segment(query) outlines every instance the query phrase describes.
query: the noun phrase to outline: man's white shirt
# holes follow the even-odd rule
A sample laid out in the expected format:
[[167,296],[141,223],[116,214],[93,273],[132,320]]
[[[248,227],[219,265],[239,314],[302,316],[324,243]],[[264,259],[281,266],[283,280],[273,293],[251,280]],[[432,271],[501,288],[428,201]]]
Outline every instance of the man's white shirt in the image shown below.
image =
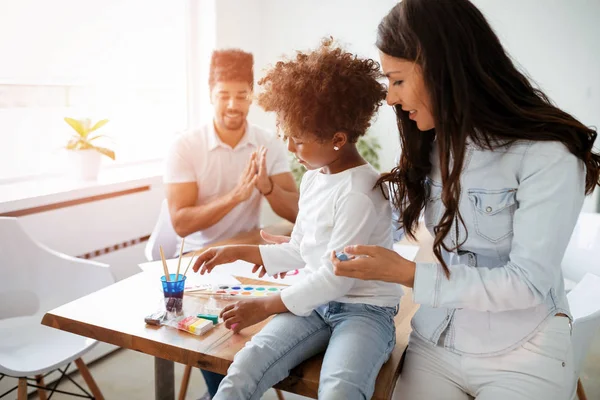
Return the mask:
[[[285,173],[290,171],[285,143],[273,134],[255,125],[247,124],[246,132],[239,143],[233,148],[220,140],[212,122],[198,129],[185,132],[179,135],[172,145],[167,157],[164,179],[164,184],[196,182],[198,189],[197,205],[206,204],[229,193],[234,189],[247,165],[252,152],[264,145],[267,149],[267,172],[269,176]],[[245,201],[239,204],[215,225],[187,236],[184,251],[190,251],[230,237],[238,233],[254,229],[259,226],[261,202],[262,196],[255,188],[253,194]]]

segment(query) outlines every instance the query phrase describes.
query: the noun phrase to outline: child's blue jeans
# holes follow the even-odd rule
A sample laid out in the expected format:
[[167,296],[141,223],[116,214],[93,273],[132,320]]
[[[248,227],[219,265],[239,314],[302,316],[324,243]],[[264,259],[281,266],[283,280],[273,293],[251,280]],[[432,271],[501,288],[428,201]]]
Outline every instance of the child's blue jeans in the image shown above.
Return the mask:
[[226,376],[221,383],[214,400],[247,399],[260,399],[267,390],[289,375],[291,369],[310,357],[325,351],[320,377],[319,398],[334,400],[370,399],[374,391],[374,386],[379,370],[388,358],[395,345],[395,328],[393,319],[398,308],[371,306],[372,305],[331,302],[320,307],[307,317],[300,317],[290,313],[280,314],[276,316],[235,356]]

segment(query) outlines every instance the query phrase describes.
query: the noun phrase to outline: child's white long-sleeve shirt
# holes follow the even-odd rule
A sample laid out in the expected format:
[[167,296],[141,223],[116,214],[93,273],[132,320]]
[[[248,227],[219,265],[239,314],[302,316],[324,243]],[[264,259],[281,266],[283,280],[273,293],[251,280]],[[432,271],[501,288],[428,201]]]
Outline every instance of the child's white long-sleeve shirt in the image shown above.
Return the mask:
[[301,281],[282,291],[282,301],[291,312],[300,316],[308,316],[316,307],[331,301],[394,307],[399,303],[399,298],[403,293],[401,285],[379,281],[368,281],[334,275],[330,256],[332,251],[342,251],[346,245],[376,245],[391,249],[393,244],[391,207],[379,188],[373,188],[380,174],[370,165],[366,164],[335,174],[323,174],[317,170],[305,172],[300,188],[299,213],[289,243],[284,244],[259,246],[264,266],[269,275],[306,267],[307,277]]

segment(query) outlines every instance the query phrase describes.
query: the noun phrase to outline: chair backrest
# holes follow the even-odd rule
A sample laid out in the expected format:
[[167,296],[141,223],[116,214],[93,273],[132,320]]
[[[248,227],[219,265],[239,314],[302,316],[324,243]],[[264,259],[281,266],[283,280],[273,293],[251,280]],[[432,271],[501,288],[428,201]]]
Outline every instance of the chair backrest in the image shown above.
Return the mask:
[[0,294],[0,319],[22,316],[42,314],[49,310],[88,294],[113,283],[114,279],[108,265],[92,261],[75,258],[52,250],[41,244],[27,234],[16,218],[8,217],[0,217]]
[[576,283],[580,281],[585,274],[589,272],[594,274],[600,276],[600,214],[594,213],[581,213],[566,250],[561,265],[565,279]]
[[579,376],[581,370],[593,338],[600,328],[600,277],[591,273],[586,273],[574,289],[569,292],[567,296],[572,314],[574,318],[572,338],[573,346],[576,376]]
[[147,260],[150,261],[160,260],[160,254],[159,247],[162,246],[166,257],[169,258],[173,257],[176,253],[178,236],[173,227],[168,208],[167,200],[165,199],[162,203],[157,222],[145,247],[145,255]]

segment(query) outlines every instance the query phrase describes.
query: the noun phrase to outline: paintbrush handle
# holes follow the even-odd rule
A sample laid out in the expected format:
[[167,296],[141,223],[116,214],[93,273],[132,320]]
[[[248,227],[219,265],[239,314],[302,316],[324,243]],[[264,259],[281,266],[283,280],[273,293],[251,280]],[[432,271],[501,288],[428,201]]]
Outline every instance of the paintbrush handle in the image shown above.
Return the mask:
[[178,263],[176,274],[176,281],[180,280],[179,279],[179,274],[181,262],[182,255],[184,246],[185,238],[182,238],[182,240],[180,248]]
[[190,258],[190,260],[184,272],[184,276],[186,276],[188,270],[191,265],[194,258],[193,254]]
[[166,261],[162,247],[161,245],[159,248],[161,259],[164,271],[166,281],[169,281],[170,283],[170,278],[168,268],[166,262]]

